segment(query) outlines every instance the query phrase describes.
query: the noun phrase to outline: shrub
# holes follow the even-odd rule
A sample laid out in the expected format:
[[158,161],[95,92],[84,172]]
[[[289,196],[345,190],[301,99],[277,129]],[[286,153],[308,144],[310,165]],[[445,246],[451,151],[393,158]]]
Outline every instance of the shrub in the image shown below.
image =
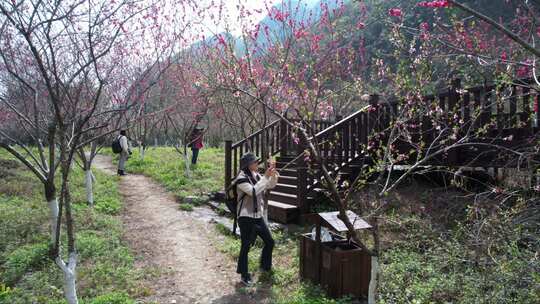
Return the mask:
[[185,211],[189,211],[187,212],[193,211],[194,208],[192,204],[183,203],[179,205],[179,209]]
[[33,269],[37,269],[48,260],[48,255],[49,247],[48,243],[38,243],[34,244],[26,245],[16,249],[8,255],[3,266],[4,270],[2,274],[2,278],[8,285],[12,285],[18,281],[25,273]]
[[104,198],[100,198],[100,200],[96,202],[95,207],[94,207],[98,212],[111,215],[118,215],[121,209],[121,204],[119,200],[117,198],[113,197],[102,197]]
[[85,301],[84,304],[135,304],[135,301],[129,297],[126,293],[120,292],[113,292],[115,293],[111,293],[99,296],[91,300]]

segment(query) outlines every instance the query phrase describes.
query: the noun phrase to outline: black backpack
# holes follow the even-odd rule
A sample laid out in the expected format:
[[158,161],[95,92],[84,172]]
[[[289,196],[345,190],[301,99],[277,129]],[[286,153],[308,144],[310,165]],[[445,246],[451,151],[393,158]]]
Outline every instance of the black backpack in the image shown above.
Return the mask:
[[[236,235],[237,221],[239,214],[239,210],[241,210],[243,205],[246,194],[242,194],[242,198],[240,200],[240,208],[238,208],[238,195],[237,186],[239,182],[244,182],[243,179],[239,179],[235,178],[235,179],[231,184],[226,190],[225,194],[226,196],[225,203],[231,214],[234,214],[233,223],[233,234]],[[247,177],[245,180],[247,181]]]
[[120,138],[122,137],[117,137],[112,143],[111,147],[113,152],[116,154],[117,154],[121,153],[123,149],[122,148],[120,142]]

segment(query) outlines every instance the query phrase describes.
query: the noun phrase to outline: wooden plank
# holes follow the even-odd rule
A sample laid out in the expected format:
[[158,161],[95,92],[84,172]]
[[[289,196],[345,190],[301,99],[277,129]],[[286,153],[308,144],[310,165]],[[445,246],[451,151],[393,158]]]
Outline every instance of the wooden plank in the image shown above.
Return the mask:
[[516,85],[512,85],[511,88],[511,96],[509,100],[509,127],[512,128],[517,128],[518,126],[518,116],[516,115],[517,111],[517,89]]
[[231,183],[232,179],[233,172],[232,171],[232,141],[230,140],[226,140],[225,143],[225,182],[224,189],[227,189]]
[[[522,103],[522,107],[520,115],[520,121],[522,125],[522,128],[524,128],[528,130],[531,130],[531,110],[530,112],[531,98],[530,91],[529,87],[525,86],[521,87],[522,93],[522,97],[521,101]],[[528,133],[530,132],[525,132]]]
[[[319,215],[328,227],[338,232],[344,232],[348,230],[343,221],[338,217],[340,212],[336,211],[334,212],[329,212],[319,213]],[[356,214],[353,211],[347,210],[347,216],[353,225],[356,230],[373,228],[370,225]]]

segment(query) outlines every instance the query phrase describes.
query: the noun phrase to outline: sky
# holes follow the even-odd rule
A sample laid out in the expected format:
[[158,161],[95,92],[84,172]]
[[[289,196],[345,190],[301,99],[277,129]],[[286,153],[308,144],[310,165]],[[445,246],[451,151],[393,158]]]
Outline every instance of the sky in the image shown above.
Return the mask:
[[[249,17],[250,22],[257,23],[263,19],[267,14],[266,6],[271,7],[283,0],[214,0],[215,3],[222,2],[224,5],[224,10],[226,13],[222,14],[227,15],[224,22],[217,26],[210,19],[206,20],[205,24],[209,29],[209,33],[213,32],[216,33],[224,32],[227,26],[233,34],[240,34],[241,24],[239,20],[241,12],[240,7],[243,7],[252,14]],[[219,9],[212,9],[212,13],[219,14]],[[203,3],[211,3],[213,0],[204,0]],[[246,21],[246,18],[242,19]]]

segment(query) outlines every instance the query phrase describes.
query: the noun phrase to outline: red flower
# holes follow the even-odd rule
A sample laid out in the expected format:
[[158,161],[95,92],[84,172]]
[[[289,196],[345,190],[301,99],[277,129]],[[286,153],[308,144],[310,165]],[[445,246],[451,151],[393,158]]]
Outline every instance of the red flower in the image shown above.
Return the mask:
[[395,17],[400,17],[402,16],[402,12],[401,9],[397,8],[393,8],[389,10],[389,15]]
[[506,51],[502,51],[504,52],[501,54],[501,59],[502,61],[506,61],[508,58]]
[[429,29],[429,24],[427,22],[423,22],[422,24],[421,22],[420,28],[424,31],[428,31]]
[[530,73],[530,69],[529,66],[522,66],[518,68],[517,73],[517,77],[519,78],[523,78],[528,77]]
[[418,3],[418,6],[422,7],[437,8],[445,8],[450,7],[450,3],[446,0],[441,0],[443,1],[423,1]]
[[300,39],[307,36],[308,34],[305,30],[301,29],[297,30],[294,34],[294,35],[296,39]]
[[219,44],[224,45],[222,46],[226,46],[226,42],[225,39],[222,35],[218,35],[217,37]]

